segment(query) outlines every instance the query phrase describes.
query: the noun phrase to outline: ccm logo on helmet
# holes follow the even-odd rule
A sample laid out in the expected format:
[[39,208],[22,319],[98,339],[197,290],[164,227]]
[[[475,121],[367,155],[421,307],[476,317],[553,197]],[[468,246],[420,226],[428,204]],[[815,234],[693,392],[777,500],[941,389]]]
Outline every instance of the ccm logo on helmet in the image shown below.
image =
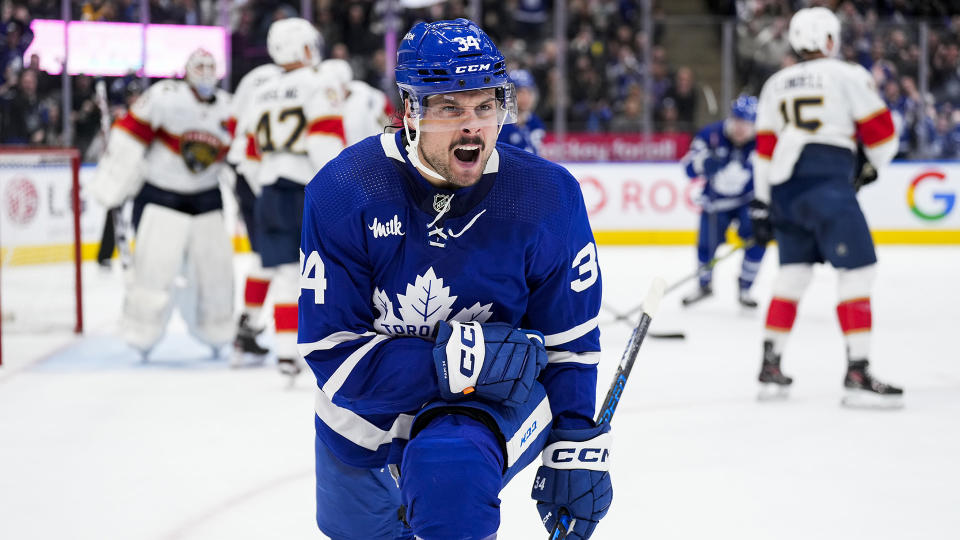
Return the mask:
[[490,70],[490,64],[474,64],[476,65],[464,66],[459,66],[455,68],[455,73],[460,74],[470,72],[475,72],[483,70]]
[[574,448],[561,448],[554,450],[551,458],[553,463],[569,463],[575,460],[584,463],[603,463],[607,461],[610,453],[608,449],[604,448],[582,448],[578,451]]

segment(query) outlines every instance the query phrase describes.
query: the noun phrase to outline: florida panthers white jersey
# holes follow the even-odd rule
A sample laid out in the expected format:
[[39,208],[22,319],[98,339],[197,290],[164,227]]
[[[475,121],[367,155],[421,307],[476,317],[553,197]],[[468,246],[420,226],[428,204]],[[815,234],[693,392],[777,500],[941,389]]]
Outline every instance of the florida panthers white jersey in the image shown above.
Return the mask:
[[[233,96],[233,117],[235,125],[244,125],[244,116],[249,110],[255,92],[266,83],[280,75],[284,70],[276,64],[268,63],[256,67],[246,74],[240,81]],[[239,165],[244,163],[248,148],[251,152],[255,151],[255,141],[241,133],[233,140],[226,160],[230,163]],[[248,174],[245,170],[240,172]]]
[[890,113],[877,91],[872,77],[862,66],[831,58],[820,58],[799,63],[780,70],[767,80],[760,95],[756,122],[757,138],[757,160],[755,164],[755,185],[757,197],[769,201],[769,186],[783,183],[791,177],[796,161],[807,144],[823,144],[846,148],[856,154],[858,143],[862,144],[867,158],[878,169],[889,163],[897,152],[898,142]]
[[344,110],[344,126],[347,144],[352,145],[369,136],[380,134],[384,132],[384,128],[391,123],[391,118],[395,112],[392,104],[384,92],[371,86],[363,81],[355,80],[348,83],[348,95],[345,101]]
[[253,137],[258,154],[247,158],[260,161],[255,181],[261,186],[270,185],[282,178],[306,185],[325,163],[337,155],[345,145],[342,111],[344,98],[343,91],[323,77],[317,68],[305,67],[282,73],[260,86],[254,93],[248,109],[243,112],[242,134]]
[[185,81],[177,80],[163,80],[152,85],[133,105],[127,115],[116,122],[114,127],[132,136],[147,147],[141,171],[145,181],[157,187],[178,193],[187,194],[208,190],[218,185],[218,177],[232,139],[230,120],[231,116],[230,94],[219,89],[210,101],[202,100]]

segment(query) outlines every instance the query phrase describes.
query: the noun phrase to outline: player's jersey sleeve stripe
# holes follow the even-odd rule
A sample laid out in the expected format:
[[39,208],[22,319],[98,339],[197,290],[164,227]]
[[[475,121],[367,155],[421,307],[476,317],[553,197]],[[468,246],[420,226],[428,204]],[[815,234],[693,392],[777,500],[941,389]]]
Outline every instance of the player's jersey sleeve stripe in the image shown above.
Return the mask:
[[224,128],[229,134],[231,138],[235,136],[237,124],[237,119],[232,116],[226,120],[224,124]]
[[331,399],[342,386],[348,377],[363,357],[367,355],[373,348],[390,338],[385,335],[378,335],[357,349],[345,359],[322,387],[323,392],[327,394]]
[[329,135],[339,137],[346,146],[346,140],[342,117],[338,116],[328,116],[315,119],[308,125],[308,135]]
[[149,123],[143,121],[135,117],[132,113],[128,114],[116,121],[114,125],[119,128],[130,133],[146,145],[149,145],[153,140],[155,136],[155,132]]
[[399,414],[389,430],[380,429],[359,415],[345,408],[335,405],[327,394],[318,389],[315,400],[315,413],[324,424],[339,435],[354,444],[371,451],[376,451],[383,445],[391,443],[393,439],[408,439],[414,417],[406,414]]
[[600,352],[579,353],[575,353],[567,351],[548,351],[548,363],[552,364],[567,363],[576,363],[588,365],[598,365],[600,358]]
[[257,146],[255,138],[252,134],[246,134],[246,147],[245,152],[247,159],[257,161],[261,161],[261,155]]
[[369,337],[376,335],[376,332],[367,332],[360,334],[347,331],[341,331],[329,335],[318,341],[298,344],[300,354],[304,357],[315,351],[328,350],[342,343]]
[[777,142],[777,138],[776,134],[770,131],[763,131],[756,134],[756,152],[759,158],[760,157],[768,160],[772,158],[773,152]]
[[895,128],[891,114],[888,108],[884,108],[860,120],[857,121],[857,135],[860,141],[868,147],[875,147],[891,140],[895,135]]
[[170,133],[161,127],[156,133],[158,139],[174,153],[179,154],[180,152],[180,138]]
[[545,344],[547,347],[559,345],[573,341],[598,327],[598,316],[568,330],[555,334],[545,335]]

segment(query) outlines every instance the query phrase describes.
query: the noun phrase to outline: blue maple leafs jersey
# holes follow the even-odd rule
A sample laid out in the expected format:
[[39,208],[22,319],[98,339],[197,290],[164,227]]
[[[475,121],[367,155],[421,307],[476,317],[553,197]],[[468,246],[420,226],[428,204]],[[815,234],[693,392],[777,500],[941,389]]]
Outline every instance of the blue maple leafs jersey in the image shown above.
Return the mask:
[[522,149],[538,156],[546,133],[545,126],[540,118],[536,115],[531,113],[526,122],[522,124],[517,123],[505,124],[502,128],[498,138],[498,142],[505,143]]
[[729,210],[746,204],[753,199],[753,167],[751,158],[756,146],[754,138],[741,146],[737,146],[725,135],[723,120],[710,124],[701,129],[694,138],[688,152],[681,161],[689,178],[702,177],[706,180],[701,198],[701,204],[707,211],[720,211]]
[[416,411],[440,398],[432,353],[435,325],[442,320],[501,322],[544,333],[550,362],[540,377],[547,393],[556,427],[579,428],[592,425],[596,394],[596,366],[600,351],[597,321],[601,295],[601,279],[595,244],[577,181],[564,168],[512,147],[498,144],[478,184],[453,191],[436,189],[410,164],[399,133],[370,137],[350,147],[325,166],[306,187],[301,248],[301,293],[299,303],[299,348],[318,381],[315,422],[319,438],[343,461],[357,467],[381,467],[386,463],[398,463]]

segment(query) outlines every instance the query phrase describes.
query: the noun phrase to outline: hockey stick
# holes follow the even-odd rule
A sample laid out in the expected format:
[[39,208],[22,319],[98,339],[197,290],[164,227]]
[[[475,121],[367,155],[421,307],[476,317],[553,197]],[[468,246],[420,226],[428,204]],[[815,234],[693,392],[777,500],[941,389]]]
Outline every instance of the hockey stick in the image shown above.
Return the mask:
[[[616,410],[626,383],[636,359],[641,345],[647,333],[653,317],[666,290],[666,283],[662,278],[656,277],[653,282],[640,308],[642,312],[639,322],[633,330],[613,380],[595,420],[596,425],[601,425],[610,422]],[[549,536],[549,540],[564,540],[577,521],[562,508],[558,514],[557,523]]]
[[[672,283],[665,289],[664,294],[668,294],[688,282],[698,277],[702,271],[712,270],[717,264],[733,255],[741,250],[749,249],[755,245],[755,240],[751,238],[740,245],[735,247],[724,254],[713,258],[709,261],[700,266],[692,273]],[[623,314],[614,316],[618,320],[622,319],[627,320],[639,311],[643,309],[643,303]]]
[[114,230],[119,257],[123,270],[126,271],[132,268],[132,256],[130,242],[131,238],[132,226],[126,219],[124,215],[125,202],[116,208],[108,210],[108,219],[113,219],[114,225]]

